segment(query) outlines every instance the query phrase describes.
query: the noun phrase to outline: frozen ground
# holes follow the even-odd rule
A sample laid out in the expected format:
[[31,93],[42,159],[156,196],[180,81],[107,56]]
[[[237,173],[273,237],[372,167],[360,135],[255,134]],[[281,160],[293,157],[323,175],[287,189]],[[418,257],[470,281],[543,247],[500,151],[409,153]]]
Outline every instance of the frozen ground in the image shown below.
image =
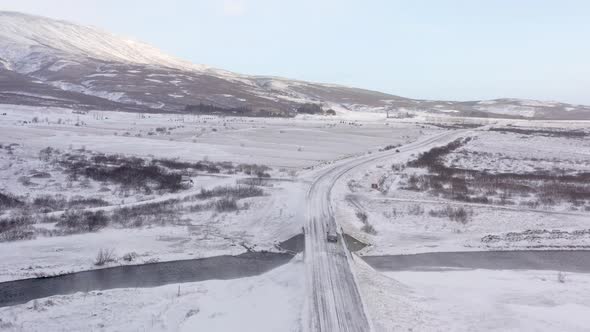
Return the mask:
[[524,271],[462,270],[460,271],[430,272],[389,272],[384,274],[409,288],[416,298],[414,305],[428,308],[429,312],[437,317],[441,325],[436,328],[417,328],[422,331],[432,331],[444,326],[444,330],[463,331],[587,331],[590,324],[590,274],[567,273],[563,275],[563,282],[559,282],[559,271]]
[[[526,135],[508,132],[493,132],[477,132],[477,138],[465,146],[449,154],[445,160],[447,164],[469,169],[488,170],[499,172],[512,172],[517,173],[537,171],[552,171],[557,170],[566,174],[576,171],[590,172],[590,140],[586,137],[575,138],[559,137],[550,137],[538,135]],[[465,158],[466,154],[470,157]]]
[[[350,217],[346,219],[359,238],[371,244],[360,252],[363,255],[406,254],[423,252],[452,251],[506,250],[531,249],[590,248],[590,233],[576,233],[589,228],[588,220],[589,216],[585,214],[575,215],[564,214],[500,209],[481,205],[466,207],[473,214],[465,224],[445,217],[432,217],[429,212],[448,208],[449,203],[399,201],[389,200],[374,194],[356,202],[367,215],[369,223],[375,228],[376,235],[361,231],[363,224],[354,215],[358,209],[350,204],[346,210]],[[485,237],[492,234],[500,237],[491,241],[486,241]],[[538,230],[542,233],[527,235],[527,230]],[[555,234],[555,229],[563,233]],[[466,206],[458,202],[457,206]],[[507,234],[513,232],[513,237]],[[418,205],[421,209],[416,212]]]
[[366,309],[372,323],[372,327],[375,332],[396,331],[435,331],[440,329],[441,318],[430,311],[426,306],[421,303],[421,296],[416,293],[413,289],[393,278],[390,278],[376,271],[364,263],[361,259],[355,258],[357,279],[359,283],[359,287],[364,300]]
[[[104,112],[75,113],[71,110],[2,105],[0,111],[7,114],[0,116],[0,143],[6,146],[15,144],[13,148],[3,150],[0,159],[1,191],[31,200],[43,195],[62,195],[66,200],[80,197],[101,199],[110,205],[100,209],[109,211],[121,205],[127,206],[136,202],[162,201],[166,198],[182,198],[201,189],[233,184],[240,175],[219,177],[197,175],[194,188],[177,194],[148,194],[138,191],[123,191],[115,185],[91,180],[71,182],[61,166],[42,161],[39,157],[39,150],[49,147],[71,154],[90,153],[119,154],[144,158],[173,158],[182,161],[224,161],[254,163],[272,166],[271,176],[292,179],[306,168],[311,168],[356,154],[363,154],[391,144],[401,144],[415,140],[421,135],[442,130],[424,128],[420,124],[390,121],[385,123],[381,114],[361,114],[339,110],[338,117],[304,116],[293,119],[247,118]],[[272,250],[276,242],[284,240],[300,232],[306,183],[283,181],[265,189],[266,197],[245,199],[241,204],[249,204],[249,208],[236,213],[216,213],[207,211],[184,214],[181,222],[130,229],[109,227],[95,233],[48,237],[38,236],[33,240],[0,243],[4,253],[0,267],[0,280],[5,280],[48,275],[94,268],[93,262],[99,249],[112,249],[119,260],[113,264],[129,264],[121,259],[125,254],[135,253],[138,257],[135,263],[204,257],[222,254],[234,254],[244,251],[243,243],[258,250]],[[50,231],[55,228],[54,223],[33,225]],[[51,176],[36,177],[44,172]]]
[[127,288],[104,291],[95,291],[64,296],[54,296],[11,307],[0,308],[0,329],[4,331],[123,331],[242,331],[247,332],[269,331],[299,331],[301,327],[301,313],[304,293],[300,291],[304,284],[303,264],[299,257],[294,261],[260,276],[224,281],[213,280],[201,282],[170,285],[152,288],[136,289]]
[[[344,158],[376,152],[386,146],[392,148],[461,127],[461,123],[443,124],[424,117],[384,120],[381,114],[361,114],[338,110],[338,117],[303,116],[292,119],[244,118],[101,112],[78,114],[66,109],[39,109],[3,105],[0,113],[0,144],[18,144],[10,155],[0,155],[1,190],[31,199],[37,195],[61,192],[68,198],[90,194],[80,181],[69,187],[67,177],[40,161],[38,151],[49,146],[67,152],[81,150],[148,158],[168,158],[194,162],[204,160],[271,165],[270,176],[284,179],[264,188],[265,196],[240,199],[238,212],[192,211],[173,223],[146,225],[138,228],[106,227],[97,232],[0,243],[0,281],[92,269],[99,249],[113,249],[117,260],[106,266],[203,257],[244,252],[245,248],[274,251],[274,244],[301,232],[307,187],[322,166]],[[587,172],[590,150],[587,140],[490,132],[486,130],[499,124],[487,119],[480,122],[487,127],[476,129],[463,129],[415,149],[394,153],[389,160],[372,163],[340,178],[331,197],[336,218],[344,230],[370,245],[359,254],[368,255],[448,251],[577,248],[590,248],[589,211],[562,203],[552,207],[500,206],[453,201],[421,192],[403,190],[405,178],[390,166],[403,164],[435,145],[443,145],[465,135],[476,137],[469,145],[446,156],[446,164],[474,169],[507,172],[553,171],[557,168],[570,172]],[[301,326],[303,274],[301,263],[294,263],[258,277],[229,281],[212,281],[181,285],[179,297],[177,284],[150,289],[124,289],[56,297],[0,310],[1,327],[18,331],[47,329],[46,322],[72,330],[104,329],[119,330],[132,319],[136,330],[251,330],[298,330]],[[587,323],[584,318],[568,321],[559,317],[588,309],[588,302],[580,300],[588,289],[587,275],[568,274],[565,284],[557,281],[557,272],[462,271],[440,272],[410,272],[382,275],[358,261],[355,267],[363,299],[376,331],[407,330],[439,331],[441,326],[456,330],[548,330],[561,324],[574,331]],[[91,190],[106,188],[99,197],[109,203],[105,210],[149,200],[183,199],[204,189],[234,183],[244,174],[224,174],[220,177],[198,175],[195,187],[178,193],[120,192],[115,185],[89,181]],[[439,214],[445,208],[465,208],[469,213],[464,223]],[[132,263],[122,260],[123,255],[134,252],[136,257]],[[34,227],[53,229],[56,223],[38,223]],[[542,127],[568,127],[565,123],[551,122]],[[22,181],[22,176],[31,177],[32,185]],[[48,171],[51,178],[33,176]],[[183,209],[196,202],[180,202]],[[518,120],[518,125],[539,125]],[[489,290],[499,288],[501,297]],[[357,212],[366,213],[364,222]],[[485,316],[485,307],[493,314]]]
[[[391,144],[399,144],[414,140],[422,134],[436,130],[422,128],[418,124],[390,121],[385,123],[382,115],[369,114],[362,116],[347,113],[340,117],[306,116],[288,119],[276,118],[241,118],[206,116],[188,116],[164,114],[147,114],[112,112],[91,112],[87,114],[75,114],[66,109],[42,109],[20,106],[0,105],[0,112],[8,114],[0,117],[1,143],[18,143],[37,151],[49,146],[63,150],[83,148],[92,151],[140,156],[152,155],[161,158],[180,158],[184,160],[196,161],[205,158],[215,161],[255,162],[278,168],[297,168],[313,166],[323,162],[363,153]],[[166,132],[158,132],[156,128],[167,128]]]
[[[400,167],[408,161],[417,158],[418,154],[406,155],[402,153],[392,157],[389,161],[378,163],[351,175],[337,185],[337,196],[334,200],[339,206],[338,217],[340,222],[348,232],[370,245],[359,254],[366,255],[377,255],[445,251],[544,249],[586,249],[590,247],[590,201],[582,199],[575,201],[567,199],[545,204],[534,194],[508,193],[506,203],[502,203],[502,192],[489,193],[490,203],[480,203],[459,201],[421,191],[406,190],[409,174],[427,174],[426,169]],[[573,175],[587,173],[590,160],[590,148],[587,137],[545,136],[541,134],[522,134],[510,132],[491,132],[484,128],[465,132],[463,136],[474,137],[469,143],[445,156],[444,162],[449,166],[465,169],[499,173],[525,174],[535,172],[546,172],[559,175]],[[465,211],[465,218],[460,220],[451,218],[446,213],[461,210]],[[559,132],[571,129],[562,123],[560,128],[548,128]],[[546,127],[532,127],[535,123],[528,123],[527,130],[542,130]],[[367,216],[366,223],[355,215],[360,211]],[[578,188],[582,192],[584,183],[580,183]],[[379,189],[371,188],[375,183]]]
[[[297,183],[286,182],[277,184],[271,188],[265,188],[268,196],[260,198],[252,198],[244,200],[250,205],[248,209],[235,212],[219,213],[212,211],[183,214],[184,223],[164,225],[154,225],[137,228],[127,228],[107,227],[97,232],[60,236],[47,237],[39,236],[35,239],[0,243],[0,281],[59,274],[96,268],[94,264],[97,253],[102,249],[113,250],[117,260],[105,266],[208,257],[219,255],[243,253],[246,249],[243,245],[259,250],[276,250],[275,244],[299,233],[302,225],[301,206],[305,201],[295,199],[304,196],[303,186]],[[132,262],[123,261],[123,255],[133,253],[138,257]],[[51,227],[52,225],[40,224],[35,227]]]
[[[122,190],[112,183],[100,183],[92,180],[71,182],[61,166],[42,161],[39,157],[39,150],[49,147],[71,154],[90,153],[119,154],[144,158],[173,158],[182,161],[224,161],[264,164],[272,167],[271,176],[292,179],[306,168],[311,168],[356,154],[363,154],[390,144],[402,144],[416,139],[421,135],[442,130],[424,128],[419,124],[391,121],[385,123],[381,114],[360,115],[352,112],[340,111],[338,117],[304,116],[293,119],[247,118],[106,112],[75,112],[65,109],[1,105],[0,113],[0,141],[4,147],[14,145],[0,154],[0,191],[30,200],[43,195],[62,195],[66,200],[80,197],[101,199],[110,205],[99,209],[109,211],[122,205],[127,206],[140,202],[162,201],[166,198],[183,198],[204,188],[233,184],[241,175],[217,177],[198,175],[193,189],[164,195]],[[123,255],[134,252],[137,256],[135,263],[202,257],[243,252],[245,245],[256,250],[273,250],[274,244],[301,232],[305,182],[284,181],[265,188],[266,197],[244,199],[239,205],[249,204],[249,208],[233,213],[219,213],[204,211],[184,214],[178,223],[127,229],[108,227],[97,232],[67,236],[42,237],[31,240],[0,243],[4,256],[0,265],[0,281],[47,275],[95,268],[93,262],[99,249],[113,249],[118,261],[107,265],[129,264],[121,259]],[[34,228],[55,230],[55,223],[34,224]],[[36,176],[44,172],[51,176]]]

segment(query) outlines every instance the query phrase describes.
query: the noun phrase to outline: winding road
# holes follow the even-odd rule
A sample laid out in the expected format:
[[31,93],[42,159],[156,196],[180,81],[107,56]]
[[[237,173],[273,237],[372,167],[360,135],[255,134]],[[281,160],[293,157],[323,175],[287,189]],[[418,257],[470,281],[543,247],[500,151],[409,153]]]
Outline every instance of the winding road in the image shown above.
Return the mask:
[[[307,193],[307,204],[306,219],[304,227],[305,235],[305,256],[308,298],[306,322],[308,331],[360,331],[365,332],[371,330],[370,320],[365,309],[355,276],[352,255],[345,247],[338,223],[335,219],[331,195],[332,190],[337,181],[349,172],[360,167],[367,167],[374,163],[382,162],[386,160],[409,158],[412,153],[428,149],[434,146],[445,144],[459,137],[467,131],[457,130],[427,137],[399,148],[399,153],[392,150],[366,155],[338,162],[314,174],[311,187]],[[339,241],[335,243],[327,242],[326,233],[328,229],[336,229],[339,233]]]

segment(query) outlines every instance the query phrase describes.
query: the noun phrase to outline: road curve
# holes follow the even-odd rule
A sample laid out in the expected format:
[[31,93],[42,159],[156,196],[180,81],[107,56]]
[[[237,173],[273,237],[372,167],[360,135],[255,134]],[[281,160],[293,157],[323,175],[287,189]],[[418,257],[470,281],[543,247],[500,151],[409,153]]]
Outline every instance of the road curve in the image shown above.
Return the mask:
[[[327,228],[340,230],[334,216],[331,198],[331,191],[337,181],[344,175],[355,168],[386,160],[397,154],[394,149],[338,162],[316,173],[311,186],[307,193],[307,204],[306,219],[304,227],[305,233],[305,256],[308,300],[306,320],[306,330],[311,331],[321,331],[325,332],[342,331],[356,331],[365,332],[371,330],[371,324],[365,310],[352,267],[352,256],[345,247],[340,233],[338,243],[329,243],[326,239]],[[399,148],[400,154],[405,154],[437,145],[444,144],[459,136],[466,131],[451,131],[427,137]]]

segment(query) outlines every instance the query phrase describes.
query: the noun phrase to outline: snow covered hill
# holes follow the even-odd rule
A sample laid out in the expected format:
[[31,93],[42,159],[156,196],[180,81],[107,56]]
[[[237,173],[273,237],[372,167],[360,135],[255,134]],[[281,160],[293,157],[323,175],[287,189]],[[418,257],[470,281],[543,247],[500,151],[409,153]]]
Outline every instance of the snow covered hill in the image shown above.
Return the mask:
[[464,102],[415,100],[378,92],[336,85],[313,83],[274,77],[249,76],[195,64],[170,56],[147,44],[121,37],[99,29],[32,15],[0,11],[0,103],[42,106],[57,106],[77,108],[153,112],[183,112],[188,105],[206,104],[230,111],[239,107],[253,113],[279,115],[292,115],[301,104],[308,103],[322,104],[327,108],[380,112],[387,109],[401,114],[423,112],[462,116],[486,116],[515,118],[590,119],[590,107],[557,103],[545,103],[512,99]]
[[[23,73],[29,73],[39,70],[47,62],[61,57],[70,59],[74,61],[80,58],[93,58],[98,60],[139,64],[147,64],[191,70],[207,70],[206,66],[194,65],[188,62],[167,55],[152,46],[136,41],[123,38],[95,28],[78,25],[58,20],[12,12],[0,12],[0,56],[17,71]],[[56,71],[72,63],[63,60],[51,68]]]

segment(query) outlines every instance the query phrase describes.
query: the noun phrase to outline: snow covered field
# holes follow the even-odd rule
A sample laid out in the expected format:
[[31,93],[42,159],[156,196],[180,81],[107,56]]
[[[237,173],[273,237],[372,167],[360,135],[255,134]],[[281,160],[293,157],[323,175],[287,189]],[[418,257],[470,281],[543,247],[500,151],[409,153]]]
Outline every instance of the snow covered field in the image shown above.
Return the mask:
[[[244,174],[200,174],[194,178],[195,187],[175,193],[146,193],[142,190],[122,189],[111,182],[100,182],[82,177],[73,181],[61,164],[44,160],[71,155],[89,156],[118,154],[150,159],[167,158],[181,161],[242,162],[270,165],[269,175],[294,181],[277,181],[263,188],[266,196],[243,199],[239,204],[249,207],[232,213],[210,211],[182,212],[181,217],[172,221],[133,228],[109,227],[93,232],[63,236],[49,236],[37,235],[35,239],[0,243],[1,251],[0,277],[1,281],[58,274],[95,268],[95,257],[101,249],[114,251],[115,261],[105,266],[206,257],[244,252],[245,246],[260,250],[275,250],[275,244],[299,233],[302,227],[306,183],[295,178],[297,174],[333,160],[378,149],[386,145],[409,142],[424,134],[441,130],[423,128],[418,124],[399,122],[384,123],[382,116],[374,114],[363,116],[349,112],[336,117],[303,116],[295,119],[241,118],[105,112],[76,113],[66,109],[47,109],[2,105],[0,111],[8,113],[0,117],[0,142],[5,148],[0,155],[0,191],[29,201],[48,196],[69,201],[92,198],[107,206],[89,207],[94,210],[114,211],[118,208],[184,198],[197,194],[200,190],[235,184]],[[50,233],[56,230],[55,220],[32,225],[37,230]],[[40,158],[40,151],[48,147],[62,151],[49,157]],[[131,253],[136,257],[132,263],[122,258]],[[190,209],[190,203],[181,203],[182,209]],[[46,214],[59,217],[60,211]]]
[[[34,239],[0,243],[0,281],[52,275],[85,270],[96,268],[95,261],[97,254],[100,250],[112,250],[116,261],[104,265],[137,264],[148,262],[198,258],[241,253],[245,251],[245,246],[259,250],[276,250],[275,245],[299,233],[302,225],[302,217],[299,212],[304,201],[296,198],[304,196],[302,187],[299,183],[285,182],[276,184],[271,188],[265,188],[268,197],[245,199],[243,204],[249,204],[248,209],[224,213],[213,211],[192,212],[186,211],[182,213],[180,221],[167,224],[128,228],[107,227],[95,232],[50,237],[38,236]],[[36,224],[40,228],[55,228],[55,224]],[[135,258],[131,262],[123,259],[126,254],[132,254]]]
[[[437,318],[439,324],[446,330],[461,331],[587,331],[590,321],[588,314],[590,310],[590,274],[568,273],[560,275],[558,271],[546,271],[526,270],[522,271],[460,270],[440,272],[388,272],[384,274],[406,286],[413,295],[415,306],[426,308],[429,313]],[[416,325],[416,330],[427,331],[438,330],[438,328],[426,328]]]
[[304,293],[300,291],[304,284],[303,264],[301,258],[295,258],[292,262],[259,276],[225,281],[217,280],[163,286],[152,288],[127,288],[50,297],[11,307],[0,308],[0,330],[7,331],[123,331],[241,331],[248,332],[269,331],[299,331],[301,326],[301,317],[304,298]]
[[[7,112],[6,116],[0,116],[1,139],[3,143],[21,143],[32,149],[40,150],[48,146],[64,150],[70,147],[77,149],[83,147],[87,150],[106,153],[116,153],[139,156],[153,156],[161,158],[180,158],[184,160],[196,161],[205,158],[214,161],[255,162],[278,168],[297,168],[313,166],[323,162],[363,153],[391,144],[399,144],[411,141],[428,131],[415,124],[391,121],[386,124],[381,114],[360,116],[349,112],[340,117],[306,116],[294,118],[243,118],[109,112],[91,112],[87,114],[75,114],[66,109],[42,109],[19,106],[0,105],[0,113]],[[166,128],[166,133],[158,132],[156,128]]]
[[[337,214],[346,231],[370,245],[361,251],[362,255],[406,254],[419,252],[530,249],[582,249],[590,247],[590,200],[583,198],[588,189],[586,181],[582,180],[589,170],[590,156],[587,133],[562,123],[561,127],[533,127],[537,123],[530,122],[527,127],[506,127],[509,131],[487,131],[491,127],[464,132],[462,137],[473,137],[469,142],[443,156],[443,162],[446,167],[493,174],[508,174],[506,178],[514,177],[521,182],[513,188],[485,191],[482,198],[455,200],[447,196],[422,190],[408,190],[410,177],[428,175],[428,169],[405,167],[407,162],[418,158],[418,152],[411,155],[399,154],[387,162],[378,163],[347,177],[337,188],[337,197],[332,200],[339,206]],[[571,176],[575,182],[569,187],[548,187],[562,181],[558,176]],[[452,194],[452,187],[442,187]]]
[[[481,119],[482,128],[463,127],[455,118],[449,124],[431,118],[385,119],[380,113],[361,114],[338,110],[338,116],[301,116],[294,118],[244,118],[105,112],[74,113],[65,109],[41,109],[3,105],[0,109],[0,141],[4,148],[0,154],[0,191],[32,203],[36,197],[59,194],[68,202],[92,197],[102,201],[102,206],[83,206],[88,211],[104,210],[109,213],[150,203],[169,204],[181,214],[164,222],[138,225],[112,224],[99,230],[72,234],[54,233],[63,212],[60,208],[43,212],[49,219],[30,226],[40,231],[35,238],[0,243],[0,281],[37,277],[98,268],[95,263],[97,253],[105,248],[113,251],[115,258],[103,266],[207,257],[241,253],[247,250],[276,250],[275,245],[301,232],[306,211],[306,193],[316,173],[336,160],[378,152],[385,148],[393,154],[389,160],[371,163],[338,179],[331,196],[335,217],[346,232],[370,245],[358,254],[377,255],[445,251],[581,248],[590,248],[590,214],[584,201],[535,206],[520,204],[538,198],[533,195],[508,197],[514,204],[502,204],[458,201],[424,191],[407,190],[409,176],[429,174],[427,168],[401,167],[433,147],[446,145],[461,137],[472,136],[472,141],[444,155],[444,165],[484,172],[524,174],[543,171],[571,175],[590,171],[590,146],[586,139],[488,130],[501,124]],[[299,260],[261,276],[229,281],[209,281],[179,285],[172,285],[148,289],[122,289],[54,297],[0,310],[0,327],[10,330],[41,330],[46,322],[73,330],[101,329],[121,330],[132,316],[135,330],[299,330],[303,300],[303,267]],[[581,329],[584,320],[570,321],[558,315],[569,310],[586,310],[589,304],[581,299],[590,282],[584,274],[568,274],[565,284],[557,281],[557,272],[463,271],[378,273],[359,261],[354,269],[375,331],[406,330],[438,330],[442,325],[457,330],[485,329],[508,330],[548,330],[563,323],[570,330]],[[141,158],[143,165],[165,165],[165,161],[197,163],[232,162],[232,166],[218,174],[189,171],[194,186],[177,191],[124,189],[115,183],[73,178],[65,158],[91,159],[102,154]],[[239,199],[235,211],[215,210],[219,197],[198,197],[201,192],[224,186],[234,186],[252,175],[236,169],[242,163],[265,165],[270,181],[258,185],[264,194]],[[429,141],[409,150],[394,153],[398,146],[421,140]],[[47,159],[38,153],[48,147],[61,150]],[[538,127],[554,129],[569,128],[566,124],[555,122]],[[521,128],[538,124],[519,120]],[[473,294],[478,299],[470,302],[466,294]],[[493,313],[480,321],[486,309]],[[502,196],[497,192],[489,194],[492,199]],[[441,139],[436,135],[455,131]],[[559,290],[564,293],[547,302]],[[499,288],[501,296],[489,290]],[[469,307],[481,304],[481,311]],[[581,289],[579,298],[572,290]],[[123,259],[132,253],[133,261]],[[456,216],[460,208],[466,214]]]
[[509,132],[495,131],[497,132],[477,132],[477,138],[465,146],[449,154],[445,160],[447,164],[470,169],[488,169],[498,172],[512,172],[519,173],[537,171],[551,171],[556,170],[566,174],[575,171],[590,172],[590,140],[586,137],[579,137],[573,138],[536,135],[527,135]]

